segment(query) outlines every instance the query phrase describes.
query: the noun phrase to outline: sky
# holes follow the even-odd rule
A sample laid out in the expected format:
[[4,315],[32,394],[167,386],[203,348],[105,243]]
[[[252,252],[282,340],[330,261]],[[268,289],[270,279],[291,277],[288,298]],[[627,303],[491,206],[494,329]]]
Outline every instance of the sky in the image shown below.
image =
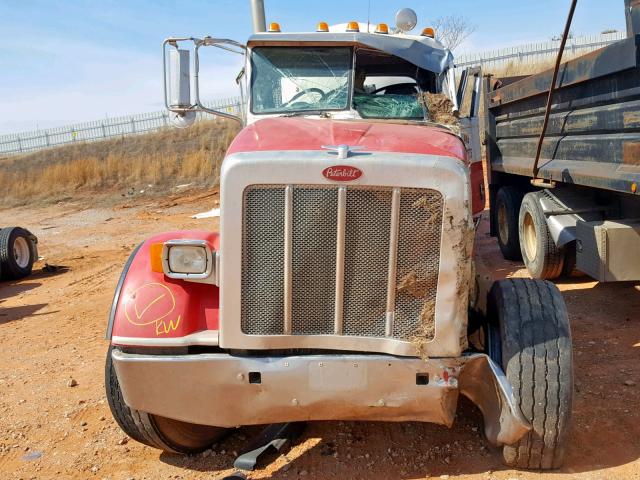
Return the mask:
[[[251,33],[250,0],[0,0],[0,134],[17,132],[163,109],[161,43],[168,36],[213,36],[233,39],[244,43]],[[265,0],[267,22],[278,21],[284,31],[314,31],[318,20],[334,24],[355,20],[374,23],[385,22],[393,26],[395,13],[401,7],[412,7],[418,14],[418,28],[429,26],[431,21],[445,15],[463,15],[478,29],[456,53],[461,54],[546,41],[562,32],[570,2],[566,0],[507,1],[503,0],[322,0],[313,1]],[[239,95],[234,81],[243,60],[232,53],[209,51],[201,61],[201,98],[205,100]],[[579,0],[572,29],[575,35],[597,34],[606,29],[625,30],[623,0]]]

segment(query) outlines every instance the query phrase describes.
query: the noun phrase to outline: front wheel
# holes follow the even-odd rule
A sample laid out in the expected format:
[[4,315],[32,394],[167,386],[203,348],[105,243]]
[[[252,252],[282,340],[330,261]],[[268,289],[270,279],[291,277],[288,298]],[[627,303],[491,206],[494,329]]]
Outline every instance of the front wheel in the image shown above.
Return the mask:
[[227,433],[228,429],[220,427],[192,424],[155,415],[132,409],[125,403],[119,385],[113,363],[111,354],[113,347],[110,347],[107,354],[105,369],[105,386],[108,403],[113,416],[120,427],[127,435],[143,444],[169,452],[186,454],[199,452],[205,450]]
[[564,301],[556,286],[546,281],[523,279],[510,279],[496,282],[489,293],[488,305],[489,323],[487,343],[490,357],[502,367],[513,389],[514,396],[525,418],[530,422],[532,429],[517,443],[503,447],[504,462],[511,467],[527,469],[555,469],[561,466],[564,458],[567,434],[570,425],[572,408],[573,378],[570,326]]

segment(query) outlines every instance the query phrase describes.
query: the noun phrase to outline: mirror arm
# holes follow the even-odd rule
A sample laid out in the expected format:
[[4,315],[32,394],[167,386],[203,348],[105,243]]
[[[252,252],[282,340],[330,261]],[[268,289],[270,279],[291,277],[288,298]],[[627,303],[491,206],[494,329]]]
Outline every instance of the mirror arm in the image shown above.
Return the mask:
[[[230,120],[234,120],[242,124],[243,121],[241,117],[223,112],[207,108],[202,104],[199,94],[199,48],[203,46],[213,46],[233,53],[245,55],[246,46],[233,40],[227,39],[217,39],[210,37],[206,37],[203,39],[192,37],[171,37],[164,40],[162,47],[163,49],[163,72],[164,100],[165,106],[169,111],[181,114],[200,111],[225,118]],[[167,73],[166,50],[167,44],[178,49],[178,42],[183,41],[192,41],[195,46],[194,71],[195,104],[188,107],[170,107],[168,103],[167,92]]]
[[208,108],[203,105],[200,99],[199,90],[199,55],[198,51],[201,46],[206,46],[208,45],[204,42],[197,44],[196,42],[194,63],[195,97],[195,109],[214,115],[217,115],[228,119],[237,121],[242,124],[242,118],[235,115],[229,114]]

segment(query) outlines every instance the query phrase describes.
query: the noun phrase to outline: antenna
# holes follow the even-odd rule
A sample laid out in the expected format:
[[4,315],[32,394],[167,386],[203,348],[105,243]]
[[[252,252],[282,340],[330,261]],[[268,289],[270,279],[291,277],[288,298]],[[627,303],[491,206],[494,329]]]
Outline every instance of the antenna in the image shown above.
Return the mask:
[[371,4],[371,0],[368,0],[368,4],[367,23],[367,33],[370,33],[370,16]]

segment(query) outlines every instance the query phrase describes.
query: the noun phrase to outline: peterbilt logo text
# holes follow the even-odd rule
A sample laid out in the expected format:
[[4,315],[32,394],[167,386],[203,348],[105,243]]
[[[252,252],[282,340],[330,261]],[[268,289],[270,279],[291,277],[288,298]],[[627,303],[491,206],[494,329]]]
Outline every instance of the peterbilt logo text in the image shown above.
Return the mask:
[[339,166],[331,166],[323,170],[323,176],[330,180],[344,182],[352,181],[356,180],[362,176],[363,172],[359,169],[355,167],[349,166],[337,165]]

